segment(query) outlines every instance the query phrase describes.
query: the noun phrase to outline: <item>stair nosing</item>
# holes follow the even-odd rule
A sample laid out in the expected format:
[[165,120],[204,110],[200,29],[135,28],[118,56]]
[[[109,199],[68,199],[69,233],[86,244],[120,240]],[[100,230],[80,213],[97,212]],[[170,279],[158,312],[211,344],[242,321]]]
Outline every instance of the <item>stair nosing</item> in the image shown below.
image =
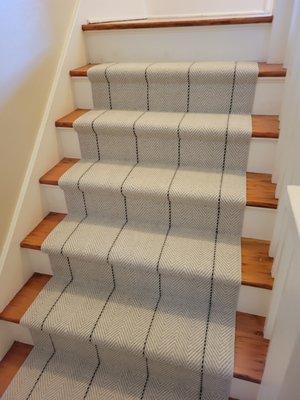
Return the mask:
[[148,18],[136,20],[129,20],[113,21],[83,24],[81,29],[85,31],[120,30],[129,29],[140,29],[163,28],[178,27],[224,25],[265,24],[269,24],[273,22],[273,15],[269,14],[263,14],[259,15],[222,16],[218,17],[213,16],[201,17],[177,18]]
[[[0,383],[1,381],[0,390],[0,397],[2,396],[16,375],[19,370],[22,366],[33,349],[34,345],[29,344],[18,341],[14,341],[12,345],[8,350],[0,362]],[[6,375],[2,376],[2,371],[7,370],[7,366],[9,368],[9,372],[8,376]],[[237,400],[230,397],[229,400]]]
[[[259,77],[274,77],[276,78],[285,77],[287,72],[286,68],[283,67],[283,64],[270,64],[263,62],[258,62],[259,70],[258,78]],[[69,73],[71,77],[87,77],[87,72],[89,68],[94,67],[92,66],[101,65],[98,63],[90,63],[71,70],[70,69]]]
[[[252,138],[273,139],[279,139],[279,117],[275,115],[274,116],[266,115],[256,115],[252,115]],[[76,119],[88,112],[92,109],[84,109],[78,108],[55,121],[56,128],[73,128],[73,125]],[[271,129],[267,129],[260,131],[254,127],[258,124],[259,120],[264,120],[268,119],[272,121],[273,125]]]
[[[51,278],[51,275],[41,274],[34,273],[30,279],[29,279],[6,307],[0,315],[0,320],[8,322],[13,322],[19,325],[22,318],[35,300],[39,294]],[[25,308],[23,303],[22,313],[19,312],[18,318],[13,319],[5,317],[6,310],[11,306],[11,303],[15,303],[21,302],[23,298],[22,295],[22,291],[26,290],[26,286],[29,282],[34,280],[36,275],[42,275],[45,279],[46,283],[44,283],[38,288],[40,289],[33,294],[35,295],[28,300]],[[234,371],[234,377],[240,379],[260,384],[261,378],[259,379],[256,377],[241,373],[242,372]],[[261,326],[265,325],[264,324],[265,318],[251,314],[244,313],[237,311],[236,316],[237,319],[241,317],[248,318],[246,317],[258,319],[261,321]],[[267,339],[262,339],[267,348],[269,342]],[[240,351],[235,347],[235,358],[238,353]],[[235,334],[236,338],[239,331],[236,328]],[[261,335],[257,335],[257,332],[255,332],[255,335],[259,336]],[[238,339],[236,339],[236,343],[238,343]],[[235,369],[236,367],[236,360],[235,362]]]
[[[40,251],[42,244],[46,238],[57,225],[64,219],[67,214],[61,213],[56,213],[50,212],[22,241],[20,244],[20,247],[26,249],[36,250]],[[271,276],[271,264],[269,267],[269,273],[267,272],[269,278],[263,282],[259,282],[252,278],[243,278],[243,273],[242,276],[242,285],[247,286],[254,287],[259,289],[272,290],[273,284],[273,279]],[[242,273],[244,267],[243,266],[245,258],[243,258],[243,249],[247,250],[247,243],[254,242],[265,248],[264,253],[267,253],[269,246],[269,241],[254,239],[242,238],[242,261],[241,259]],[[272,264],[273,259],[265,254],[261,255],[259,255],[259,260],[263,260],[266,256],[268,259],[268,263]],[[44,226],[48,223],[47,227]]]
[[[250,207],[256,207],[268,209],[277,209],[278,201],[275,197],[275,185],[271,181],[271,174],[247,172],[247,198],[246,205]],[[64,158],[41,177],[39,181],[42,185],[58,186],[58,182],[61,176],[69,169],[81,159],[75,158]],[[249,192],[254,192],[256,197],[257,193],[256,187],[253,183],[251,187],[249,184],[249,181],[253,180],[256,185],[258,180],[259,182],[260,179],[268,181],[268,189],[273,197],[257,200],[253,199],[253,194],[249,196]]]

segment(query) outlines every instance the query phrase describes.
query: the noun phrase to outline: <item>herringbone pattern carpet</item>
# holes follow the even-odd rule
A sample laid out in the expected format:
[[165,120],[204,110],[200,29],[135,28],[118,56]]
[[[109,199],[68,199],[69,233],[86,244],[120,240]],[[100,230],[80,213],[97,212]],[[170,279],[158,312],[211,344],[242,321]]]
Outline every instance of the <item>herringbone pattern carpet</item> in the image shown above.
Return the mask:
[[79,118],[74,124],[80,141],[82,159],[60,179],[59,185],[64,191],[69,212],[67,218],[49,235],[42,248],[49,255],[54,276],[21,321],[32,331],[36,346],[3,398],[13,400],[61,399],[164,400],[224,400],[228,398],[232,379],[235,318],[240,282],[240,239],[245,201],[245,175],[251,131],[251,112],[258,70],[255,63],[128,64],[104,64],[88,70],[96,109]]

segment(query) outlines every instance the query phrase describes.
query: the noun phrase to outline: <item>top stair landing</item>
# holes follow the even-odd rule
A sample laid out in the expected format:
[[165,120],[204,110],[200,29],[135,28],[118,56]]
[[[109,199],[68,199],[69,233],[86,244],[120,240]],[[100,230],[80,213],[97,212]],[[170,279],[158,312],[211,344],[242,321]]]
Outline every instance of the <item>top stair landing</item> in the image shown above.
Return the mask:
[[212,17],[201,17],[179,18],[149,18],[137,20],[125,20],[84,24],[82,27],[82,31],[105,30],[130,29],[168,28],[173,27],[205,26],[220,25],[232,25],[251,24],[272,23],[273,19],[273,15],[259,15],[255,16],[234,16]]

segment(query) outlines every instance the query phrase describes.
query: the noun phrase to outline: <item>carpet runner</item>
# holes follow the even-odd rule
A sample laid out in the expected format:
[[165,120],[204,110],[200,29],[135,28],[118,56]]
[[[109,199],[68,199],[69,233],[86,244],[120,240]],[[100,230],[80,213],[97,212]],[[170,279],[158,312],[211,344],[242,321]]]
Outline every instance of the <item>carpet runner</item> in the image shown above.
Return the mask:
[[54,275],[20,322],[32,331],[35,347],[5,394],[3,400],[71,399],[156,400],[228,400],[233,373],[235,318],[240,284],[241,266],[240,241],[245,203],[246,169],[252,127],[251,114],[258,71],[257,64],[237,62],[191,63],[119,64],[104,64],[91,68],[88,73],[92,88],[95,109],[74,121],[81,148],[81,160],[62,176],[58,184],[64,191],[69,214],[47,238],[41,249],[49,255]]

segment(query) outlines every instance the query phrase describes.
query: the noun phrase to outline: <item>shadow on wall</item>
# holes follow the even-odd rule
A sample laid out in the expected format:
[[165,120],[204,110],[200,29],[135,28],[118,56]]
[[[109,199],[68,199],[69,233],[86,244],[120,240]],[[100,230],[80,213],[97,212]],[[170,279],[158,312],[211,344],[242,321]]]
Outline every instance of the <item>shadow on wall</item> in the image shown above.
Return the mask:
[[0,167],[0,252],[7,232],[34,143],[50,90],[66,31],[75,6],[76,0],[11,0],[0,2],[0,52],[2,60],[0,70],[0,138],[1,142]]

